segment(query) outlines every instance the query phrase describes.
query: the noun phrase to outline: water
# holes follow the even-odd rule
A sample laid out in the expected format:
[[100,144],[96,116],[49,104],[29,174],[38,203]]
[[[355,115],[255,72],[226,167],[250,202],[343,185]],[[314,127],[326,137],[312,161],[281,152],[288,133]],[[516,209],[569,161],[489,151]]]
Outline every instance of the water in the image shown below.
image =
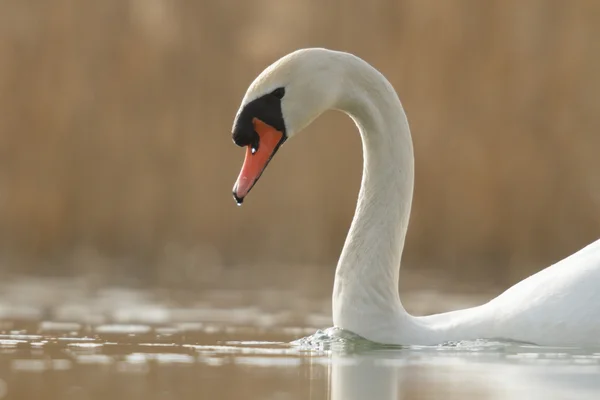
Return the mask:
[[[326,399],[345,400],[368,399],[600,399],[600,349],[544,348],[526,344],[490,341],[461,342],[429,347],[389,347],[376,345],[346,332],[319,329],[330,323],[326,288],[321,296],[271,289],[251,290],[203,290],[199,292],[91,287],[80,281],[26,279],[0,283],[0,399],[222,399]],[[431,297],[420,292],[415,298]]]

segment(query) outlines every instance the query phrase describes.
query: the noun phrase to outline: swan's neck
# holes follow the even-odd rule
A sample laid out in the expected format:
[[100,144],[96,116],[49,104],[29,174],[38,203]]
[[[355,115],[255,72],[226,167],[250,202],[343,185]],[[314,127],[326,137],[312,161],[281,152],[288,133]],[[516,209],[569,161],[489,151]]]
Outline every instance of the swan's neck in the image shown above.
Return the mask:
[[424,319],[410,316],[402,306],[398,291],[400,263],[408,225],[414,185],[414,159],[412,141],[406,116],[396,93],[390,83],[376,70],[361,60],[355,59],[348,64],[347,82],[336,107],[351,116],[360,130],[364,157],[362,181],[355,215],[337,266],[332,300],[334,325],[351,331],[371,340],[390,343],[402,343],[435,342],[439,340],[452,340],[445,331],[453,329],[446,318],[428,317]]
[[414,179],[414,160],[411,136],[406,117],[396,93],[389,82],[373,68],[357,60],[349,64],[348,82],[341,96],[340,109],[352,117],[360,131],[363,148],[363,173],[356,211],[337,267],[333,297],[333,321],[335,325],[359,334],[363,325],[373,325],[405,313],[400,301],[398,291],[400,261],[410,214]]

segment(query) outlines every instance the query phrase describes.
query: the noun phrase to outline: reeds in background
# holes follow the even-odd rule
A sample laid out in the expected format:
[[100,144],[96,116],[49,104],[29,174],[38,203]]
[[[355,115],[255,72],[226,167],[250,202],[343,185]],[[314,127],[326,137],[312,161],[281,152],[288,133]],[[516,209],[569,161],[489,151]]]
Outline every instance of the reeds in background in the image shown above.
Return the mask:
[[494,281],[514,281],[574,251],[600,236],[600,2],[593,0],[558,1],[536,0],[521,1],[347,0],[321,2],[134,0],[74,1],[3,0],[0,4],[0,249],[6,269],[16,272],[69,273],[96,267],[112,274],[127,271],[161,280],[170,275],[210,276],[216,269],[239,265],[312,264],[334,266],[354,210],[361,166],[360,141],[350,120],[333,112],[323,117],[305,134],[284,146],[242,209],[235,207],[230,192],[244,153],[230,142],[231,123],[246,87],[266,65],[296,48],[322,46],[355,53],[382,71],[394,85],[409,115],[416,151],[416,192],[404,261],[411,268],[437,268],[448,273],[479,276]]

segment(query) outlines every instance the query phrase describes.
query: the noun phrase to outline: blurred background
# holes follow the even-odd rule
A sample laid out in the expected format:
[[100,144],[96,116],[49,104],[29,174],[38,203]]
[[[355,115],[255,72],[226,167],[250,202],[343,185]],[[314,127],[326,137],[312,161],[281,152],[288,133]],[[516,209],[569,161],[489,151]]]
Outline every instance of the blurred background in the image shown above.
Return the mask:
[[594,0],[554,1],[397,0],[280,2],[263,0],[239,1],[124,0],[80,1],[3,0],[0,4],[0,257],[2,276],[21,274],[40,276],[93,276],[105,281],[149,285],[183,285],[200,290],[224,279],[228,271],[241,270],[259,282],[285,280],[294,275],[312,274],[330,290],[334,268],[354,211],[361,172],[360,139],[350,119],[339,113],[328,113],[282,149],[242,208],[236,207],[230,193],[244,156],[231,140],[231,123],[248,84],[269,64],[298,47],[325,47],[355,53],[381,71],[395,86],[409,116],[416,154],[416,190],[404,259],[405,273],[415,272],[504,287],[568,255],[600,236],[600,100],[600,3]]

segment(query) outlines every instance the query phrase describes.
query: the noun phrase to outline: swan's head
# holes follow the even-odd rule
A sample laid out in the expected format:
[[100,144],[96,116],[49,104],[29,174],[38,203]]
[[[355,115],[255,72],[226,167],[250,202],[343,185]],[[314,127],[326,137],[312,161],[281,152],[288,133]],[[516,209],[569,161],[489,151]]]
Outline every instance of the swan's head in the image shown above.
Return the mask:
[[236,145],[246,148],[245,160],[233,190],[234,199],[240,204],[258,180],[271,159],[283,143],[308,125],[324,111],[335,106],[342,80],[339,68],[341,64],[334,61],[344,53],[321,49],[304,49],[288,54],[268,67],[255,79],[246,92],[233,124],[233,140]]

